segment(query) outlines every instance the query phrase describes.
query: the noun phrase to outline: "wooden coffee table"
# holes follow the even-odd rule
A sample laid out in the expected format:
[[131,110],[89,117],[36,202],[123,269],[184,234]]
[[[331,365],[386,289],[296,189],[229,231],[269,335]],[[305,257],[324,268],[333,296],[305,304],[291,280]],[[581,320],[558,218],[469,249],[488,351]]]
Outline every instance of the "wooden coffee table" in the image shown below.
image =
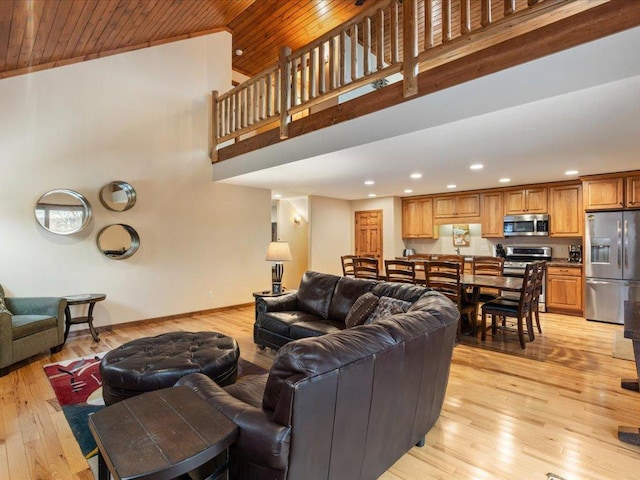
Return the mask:
[[238,432],[235,424],[188,387],[180,386],[145,393],[119,402],[89,416],[89,426],[99,449],[99,480],[109,480],[109,471],[115,480],[171,480],[197,468],[215,458],[216,471],[210,478],[227,478],[228,448],[236,439]]

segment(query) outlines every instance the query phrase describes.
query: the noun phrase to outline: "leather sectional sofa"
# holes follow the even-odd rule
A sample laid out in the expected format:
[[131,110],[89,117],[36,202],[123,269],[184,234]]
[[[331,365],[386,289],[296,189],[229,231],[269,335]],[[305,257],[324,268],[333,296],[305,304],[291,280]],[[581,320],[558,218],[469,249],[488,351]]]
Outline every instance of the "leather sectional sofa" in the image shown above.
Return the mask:
[[[444,400],[459,317],[457,307],[441,294],[406,285],[364,284],[356,282],[359,287],[377,292],[392,293],[403,298],[412,298],[421,293],[406,313],[398,313],[364,325],[292,341],[281,347],[268,374],[243,377],[237,383],[223,388],[202,374],[184,376],[177,384],[190,387],[239,426],[239,437],[230,450],[230,478],[248,480],[376,479],[415,445],[423,445],[427,433],[439,417]],[[333,302],[346,299],[340,294],[334,293],[323,301],[318,294],[313,305],[324,306],[324,312],[346,311]],[[321,276],[325,288],[336,290],[339,282],[327,276]],[[305,320],[324,324],[327,330],[339,321],[335,316],[331,319]],[[311,282],[318,288],[316,275],[310,273],[303,282]]]
[[279,297],[265,297],[256,299],[256,321],[254,327],[254,342],[261,348],[268,347],[277,349],[289,342],[297,339],[337,332],[346,328],[345,320],[352,306],[362,294],[370,292],[379,297],[385,296],[413,303],[429,289],[413,285],[337,276],[330,274],[308,271],[303,276],[298,290]]

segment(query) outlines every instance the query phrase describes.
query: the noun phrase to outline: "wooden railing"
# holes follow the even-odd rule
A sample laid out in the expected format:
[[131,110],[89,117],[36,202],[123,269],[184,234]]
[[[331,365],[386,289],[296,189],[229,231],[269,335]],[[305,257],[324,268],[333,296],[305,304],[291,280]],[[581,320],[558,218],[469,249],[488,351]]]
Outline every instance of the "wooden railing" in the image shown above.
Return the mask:
[[426,62],[446,46],[469,40],[469,34],[488,31],[495,25],[517,17],[519,13],[537,8],[568,3],[574,0],[388,0],[369,9],[348,22],[334,29],[312,43],[294,52],[283,46],[278,63],[222,95],[214,90],[212,102],[212,160],[217,162],[217,150],[221,144],[262,128],[274,128],[279,125],[281,138],[286,138],[292,117],[338,96],[375,82],[383,82],[392,75],[402,74],[404,97],[417,94],[417,75],[421,64]]

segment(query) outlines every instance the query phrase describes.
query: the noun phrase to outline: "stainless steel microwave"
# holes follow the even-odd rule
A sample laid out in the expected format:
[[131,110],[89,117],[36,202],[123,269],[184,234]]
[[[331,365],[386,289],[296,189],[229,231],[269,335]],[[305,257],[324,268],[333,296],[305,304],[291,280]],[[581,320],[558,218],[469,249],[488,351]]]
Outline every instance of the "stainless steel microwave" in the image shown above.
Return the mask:
[[537,215],[520,215],[504,216],[504,237],[523,236],[549,236],[549,215],[545,214],[539,214]]

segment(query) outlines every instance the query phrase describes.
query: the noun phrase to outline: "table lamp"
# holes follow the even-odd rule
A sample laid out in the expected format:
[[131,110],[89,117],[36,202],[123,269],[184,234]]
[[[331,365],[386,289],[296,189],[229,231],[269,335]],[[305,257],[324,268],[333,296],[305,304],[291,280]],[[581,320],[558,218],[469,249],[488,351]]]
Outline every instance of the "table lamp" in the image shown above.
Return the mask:
[[282,293],[282,279],[284,267],[282,261],[291,261],[292,258],[289,246],[287,242],[270,242],[270,243],[267,249],[266,257],[266,261],[274,262],[272,269],[272,293]]

